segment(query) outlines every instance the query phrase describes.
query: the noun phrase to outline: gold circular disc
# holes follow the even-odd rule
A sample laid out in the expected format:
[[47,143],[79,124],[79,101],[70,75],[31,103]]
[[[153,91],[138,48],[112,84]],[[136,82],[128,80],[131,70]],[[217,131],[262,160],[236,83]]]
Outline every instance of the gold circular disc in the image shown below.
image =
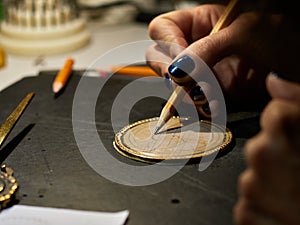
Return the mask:
[[232,142],[233,136],[230,130],[219,125],[206,121],[200,121],[192,122],[185,118],[174,117],[170,119],[160,131],[156,135],[154,132],[159,117],[149,119],[142,120],[126,126],[115,135],[114,146],[117,151],[123,155],[141,161],[177,160],[198,158],[209,155],[224,149]]

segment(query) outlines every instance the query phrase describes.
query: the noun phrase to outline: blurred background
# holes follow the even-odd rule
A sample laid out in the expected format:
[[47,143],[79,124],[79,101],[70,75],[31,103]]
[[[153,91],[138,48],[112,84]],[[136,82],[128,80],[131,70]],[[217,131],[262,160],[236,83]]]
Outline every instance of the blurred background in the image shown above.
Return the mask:
[[[0,48],[3,47],[7,52],[19,55],[51,55],[81,48],[89,42],[90,36],[85,29],[86,23],[97,23],[98,27],[102,25],[118,25],[132,22],[136,22],[148,24],[152,19],[158,15],[169,11],[190,8],[201,4],[214,2],[212,0],[0,0],[0,20],[1,24],[0,33]],[[223,0],[214,0],[215,3]]]
[[156,16],[162,13],[167,12],[172,10],[188,8],[201,4],[215,2],[226,2],[226,0],[77,0],[77,4],[79,8],[83,15],[90,18],[96,18],[103,17],[103,22],[110,23],[121,22],[125,22],[129,20],[135,20],[139,22],[144,22],[148,23]]
[[[134,41],[143,40],[148,40],[147,26],[149,22],[158,15],[169,11],[190,8],[201,4],[212,3],[227,3],[227,0],[0,0],[0,79],[13,80],[10,74],[24,74],[25,68],[31,71],[34,69],[43,69],[55,67],[68,53],[78,58],[76,65],[81,68],[87,66],[93,59],[106,52],[118,45]],[[131,55],[143,55],[137,52]]]
[[0,0],[0,21],[7,17],[8,17],[7,9],[11,6],[16,6],[22,4],[28,5],[30,4],[34,5],[39,2],[47,2],[51,5],[64,4],[76,5],[76,8],[80,15],[85,17],[89,19],[102,19],[104,23],[122,23],[134,20],[142,22],[150,22],[151,19],[159,14],[173,10],[177,9],[181,9],[193,7],[200,4],[218,2],[222,3],[226,3],[226,0]]

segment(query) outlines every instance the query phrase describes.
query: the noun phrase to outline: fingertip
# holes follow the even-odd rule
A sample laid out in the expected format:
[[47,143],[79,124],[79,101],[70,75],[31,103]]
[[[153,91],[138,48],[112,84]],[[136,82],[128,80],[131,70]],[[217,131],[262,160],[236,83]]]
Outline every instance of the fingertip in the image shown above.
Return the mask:
[[188,55],[184,55],[172,62],[172,64],[168,67],[168,71],[174,81],[178,83],[185,82],[191,79],[190,76],[190,75],[195,68],[195,63],[193,59]]
[[172,60],[170,57],[163,52],[163,48],[162,50],[159,45],[155,44],[154,44],[152,45],[151,45],[146,49],[145,56],[146,61],[148,66],[161,76],[162,76],[167,73],[169,64]]
[[273,72],[270,72],[266,79],[266,86],[268,91],[271,96],[272,97],[274,98],[278,96],[282,95],[281,86],[280,88],[282,80],[277,73]]
[[267,76],[266,83],[267,89],[269,93],[272,98],[278,98],[292,101],[296,101],[300,104],[300,84],[290,81],[281,78],[281,76],[276,73],[272,72]]
[[225,57],[231,54],[237,42],[234,42],[232,35],[229,35],[228,30],[226,27],[218,32],[211,35],[206,36],[198,40],[191,44],[188,48],[191,51],[200,58],[211,68],[215,66],[215,64]]
[[273,99],[266,107],[262,113],[260,122],[262,129],[269,133],[271,135],[272,135],[274,140],[277,141],[274,138],[291,134],[291,132],[297,128],[296,123],[299,123],[299,119],[300,107],[296,104],[290,101],[288,101],[281,99]]

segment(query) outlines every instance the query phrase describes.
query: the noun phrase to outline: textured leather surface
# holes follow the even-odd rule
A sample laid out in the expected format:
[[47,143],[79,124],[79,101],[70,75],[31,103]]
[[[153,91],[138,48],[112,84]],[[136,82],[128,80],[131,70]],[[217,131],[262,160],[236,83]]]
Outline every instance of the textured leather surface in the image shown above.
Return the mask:
[[[56,71],[47,71],[35,76],[24,78],[0,93],[0,122],[2,123],[12,110],[26,94],[33,91],[36,95],[12,131],[0,150],[0,162],[14,169],[17,180],[20,185],[18,204],[55,207],[101,211],[117,211],[126,209],[130,211],[129,219],[126,224],[130,225],[175,224],[228,225],[232,224],[232,209],[237,197],[237,190],[236,186],[238,177],[245,167],[244,158],[242,147],[246,140],[258,131],[258,113],[245,112],[228,114],[228,126],[233,132],[235,136],[235,143],[226,153],[216,158],[212,164],[203,172],[199,172],[197,162],[187,164],[178,172],[167,180],[152,185],[135,187],[118,184],[108,180],[97,173],[89,166],[81,154],[74,137],[72,125],[72,106],[74,94],[80,77],[80,71],[74,72],[64,91],[56,99],[50,90]],[[108,152],[118,160],[132,165],[146,166],[142,163],[128,159],[118,154],[113,147],[114,132],[111,127],[110,116],[110,109],[114,98],[120,89],[132,79],[124,76],[114,76],[102,91],[95,109],[96,126],[100,137]],[[131,119],[134,121],[159,115],[163,102],[158,99],[149,99],[140,102],[132,111]],[[85,82],[95,88],[100,78],[88,77]],[[88,126],[85,134],[89,134]],[[88,124],[90,120],[82,122]],[[87,104],[90,99],[86,99]]]

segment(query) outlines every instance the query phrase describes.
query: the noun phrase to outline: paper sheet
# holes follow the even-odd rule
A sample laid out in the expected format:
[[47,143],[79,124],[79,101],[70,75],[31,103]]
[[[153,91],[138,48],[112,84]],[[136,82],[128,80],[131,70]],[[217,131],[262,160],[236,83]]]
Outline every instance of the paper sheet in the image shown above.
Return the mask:
[[99,212],[76,210],[41,207],[18,205],[13,206],[0,212],[0,225],[75,225],[73,224],[80,225],[123,225],[128,217],[129,211],[126,210],[124,211],[110,213],[104,212]]

